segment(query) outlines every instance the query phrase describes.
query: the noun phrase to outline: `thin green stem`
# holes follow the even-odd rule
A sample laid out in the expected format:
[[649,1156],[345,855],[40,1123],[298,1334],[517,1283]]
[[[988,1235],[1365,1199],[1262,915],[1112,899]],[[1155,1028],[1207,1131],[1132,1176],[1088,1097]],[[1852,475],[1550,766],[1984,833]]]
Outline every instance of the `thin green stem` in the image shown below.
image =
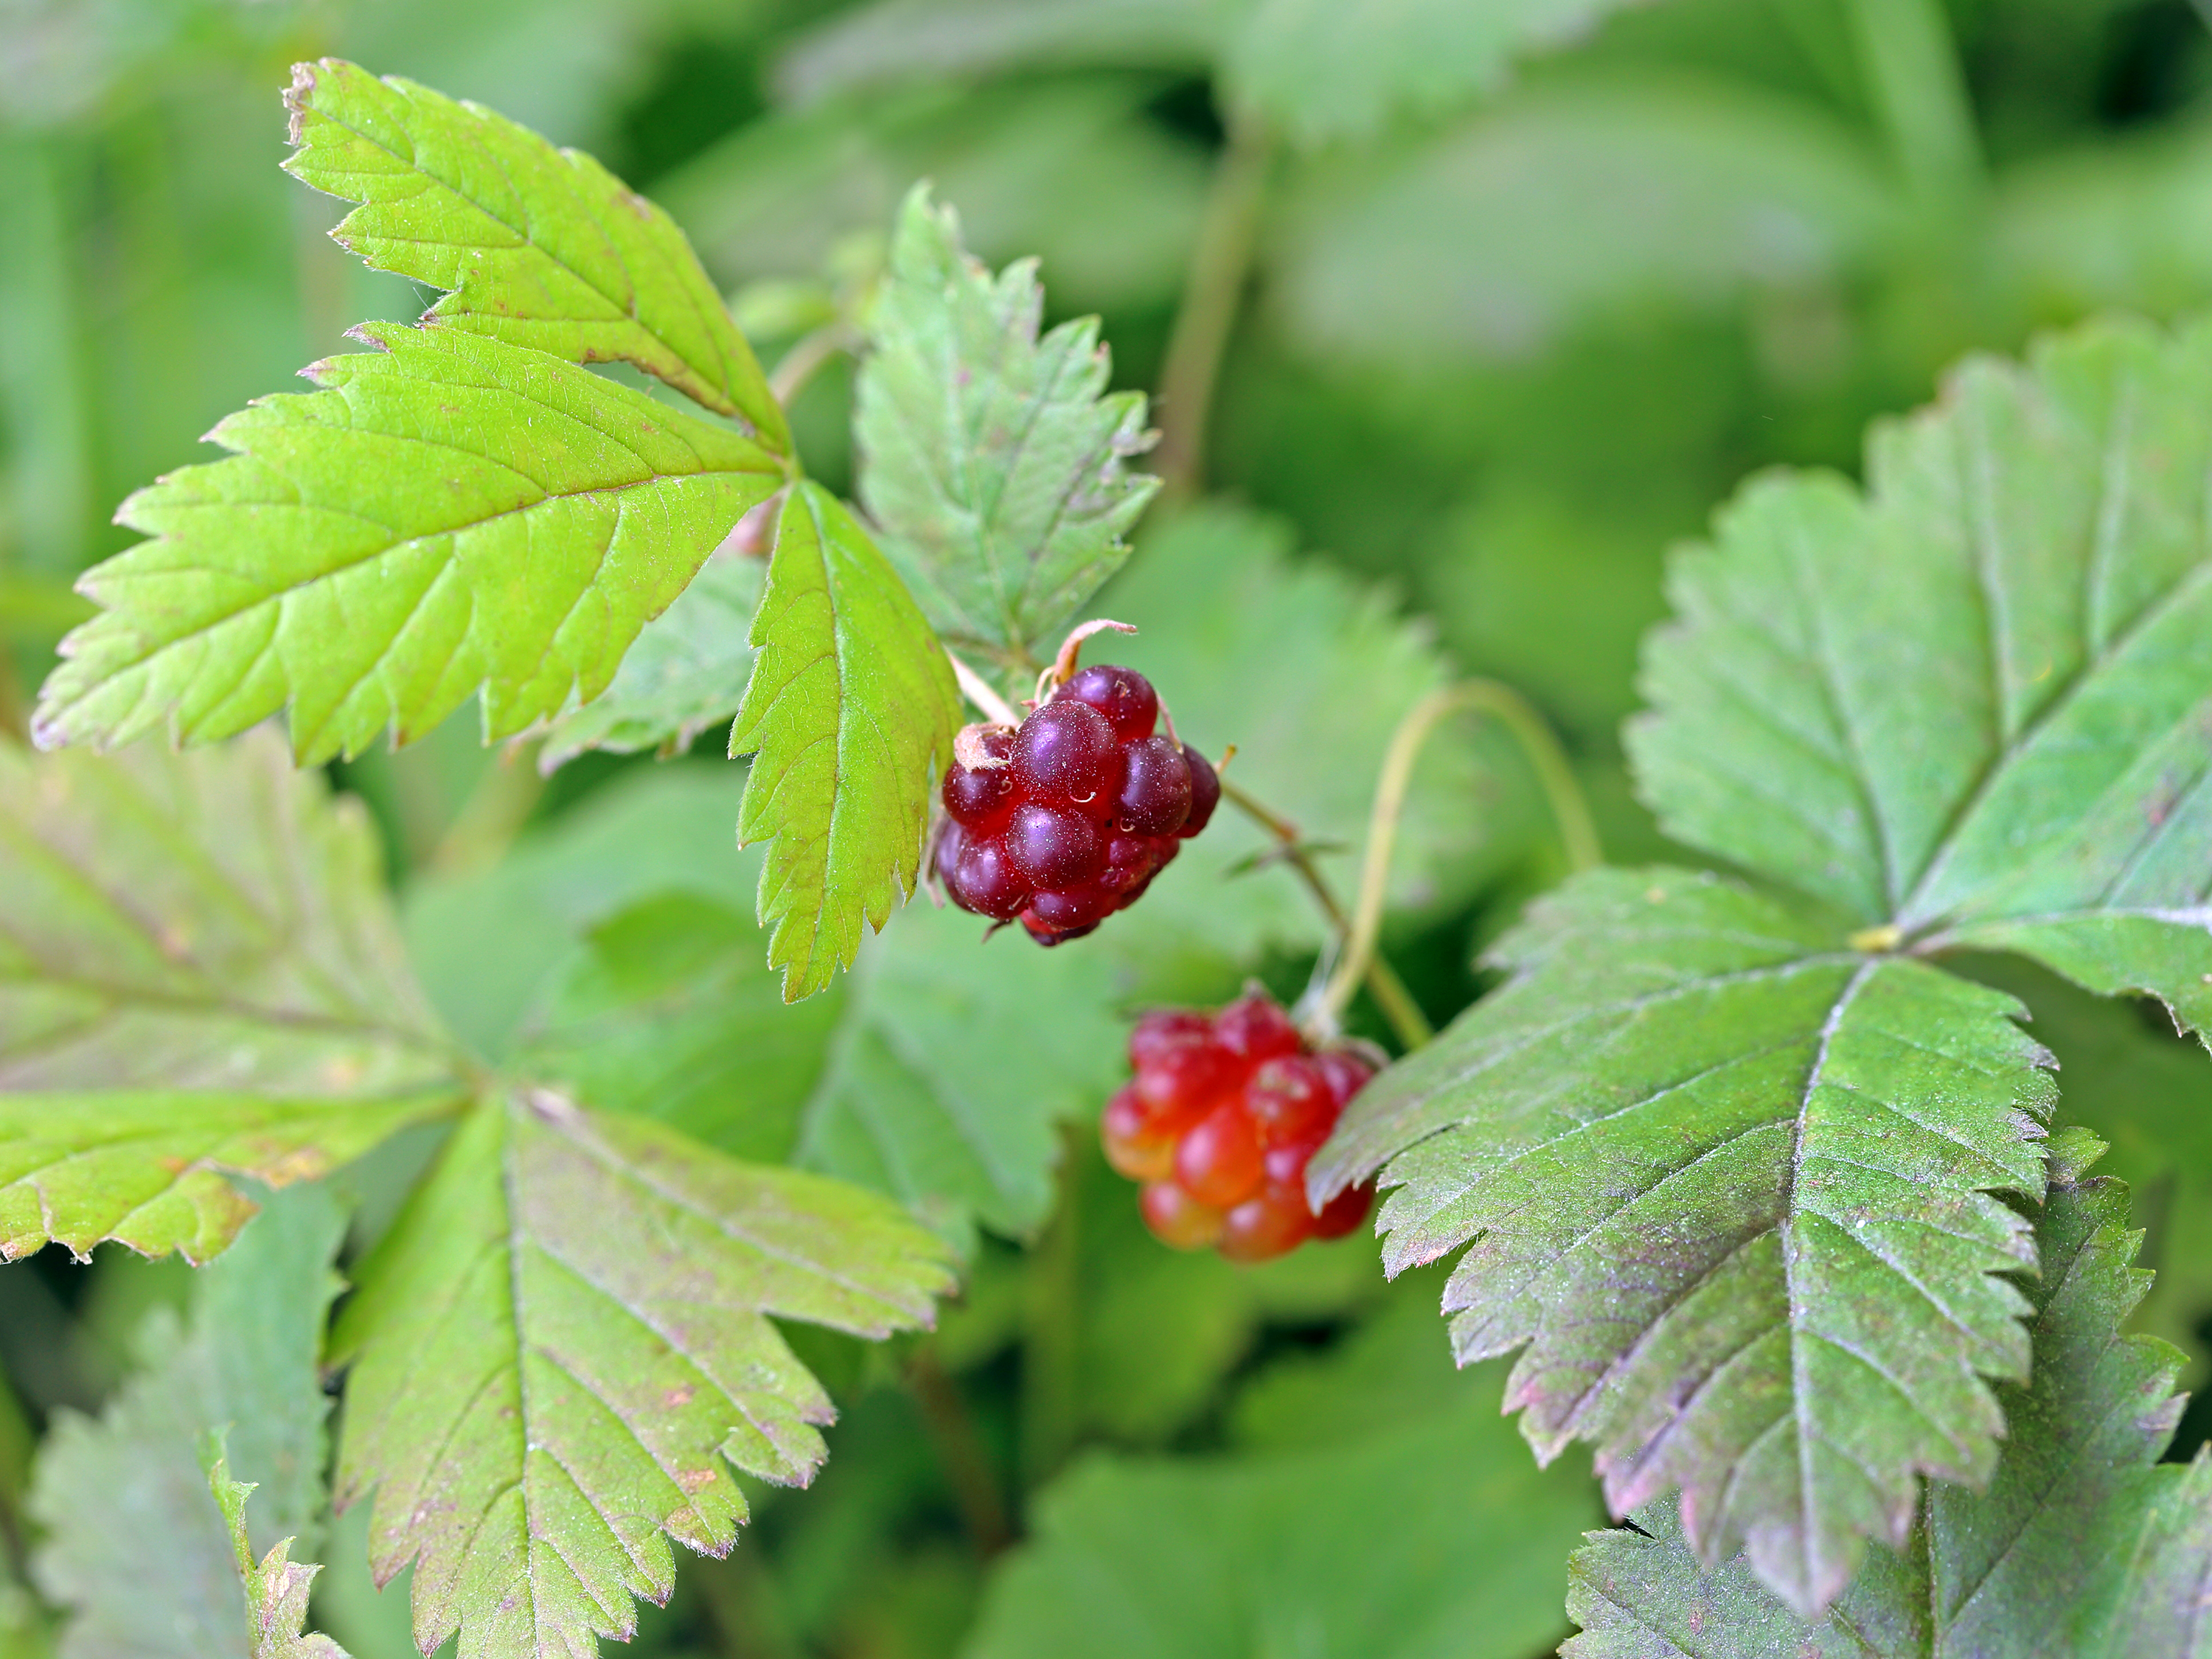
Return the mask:
[[947,1374],[927,1340],[916,1345],[905,1367],[907,1382],[918,1406],[979,1560],[988,1560],[1013,1540],[998,1476],[957,1382]]
[[[1223,780],[1223,796],[1278,840],[1282,858],[1302,880],[1334,930],[1340,950],[1345,945],[1349,930],[1346,912],[1305,848],[1296,826],[1237,786]],[[1370,950],[1362,972],[1376,1005],[1404,1049],[1409,1052],[1425,1044],[1434,1035],[1432,1027],[1404,984],[1385,960]],[[1340,1005],[1331,1012],[1340,1013]]]
[[769,388],[778,403],[787,407],[820,369],[841,352],[854,349],[856,343],[853,328],[841,319],[818,327],[800,337],[778,362],[769,375]]
[[1557,738],[1541,715],[1518,692],[1498,682],[1476,678],[1433,691],[1420,700],[1401,721],[1388,748],[1375,795],[1358,895],[1344,952],[1322,995],[1322,1007],[1332,1015],[1340,1014],[1375,955],[1387,898],[1390,861],[1415,763],[1428,737],[1445,717],[1462,711],[1480,712],[1498,720],[1519,743],[1547,797],[1570,868],[1577,872],[1602,863],[1602,852],[1586,800]]
[[1175,320],[1159,382],[1158,409],[1162,436],[1154,460],[1165,497],[1188,498],[1203,489],[1206,435],[1221,362],[1247,285],[1273,155],[1273,141],[1262,123],[1252,116],[1232,117],[1226,144],[1218,161],[1180,307]]

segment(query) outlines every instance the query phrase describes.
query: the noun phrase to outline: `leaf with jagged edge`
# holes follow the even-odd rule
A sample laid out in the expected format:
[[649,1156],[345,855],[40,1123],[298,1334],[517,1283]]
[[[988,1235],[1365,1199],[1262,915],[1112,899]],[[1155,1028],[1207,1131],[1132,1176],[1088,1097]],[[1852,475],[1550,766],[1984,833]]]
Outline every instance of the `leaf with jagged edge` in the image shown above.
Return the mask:
[[2007,1018],[2024,1012],[2010,998],[1908,959],[1850,951],[1835,919],[1693,872],[1589,872],[1539,902],[1492,955],[1513,977],[1437,1040],[1368,1085],[1315,1163],[1315,1191],[1328,1192],[1386,1160],[1385,1266],[1392,1273],[1473,1242],[1443,1295],[1462,1363],[1524,1349],[1506,1391],[1540,1458],[1590,1439],[1613,1512],[1623,1515],[1678,1484],[1698,1547],[1717,1558],[1745,1542],[1757,1568],[1800,1607],[1822,1606],[1850,1579],[1868,1534],[1902,1540],[1921,1472],[1985,1480],[2004,1422],[1984,1376],[2023,1375],[2028,1358],[2020,1292],[1998,1273],[2034,1266],[2029,1227],[1990,1190],[2041,1193],[2041,1124],[2055,1097],[2042,1051]]
[[349,1659],[344,1650],[329,1637],[305,1632],[312,1587],[320,1566],[293,1564],[289,1554],[295,1540],[288,1537],[273,1545],[257,1563],[246,1532],[246,1505],[258,1483],[237,1481],[231,1476],[222,1431],[209,1434],[202,1448],[208,1486],[226,1524],[245,1596],[249,1659]]
[[250,1521],[252,1544],[266,1552],[283,1539],[316,1549],[326,1507],[327,1420],[332,1406],[319,1370],[326,1315],[341,1283],[331,1267],[349,1219],[327,1186],[308,1185],[276,1194],[234,1249],[191,1281],[189,1332],[166,1307],[154,1312],[136,1343],[141,1369],[123,1383],[96,1419],[61,1412],[42,1448],[29,1506],[43,1533],[32,1565],[42,1590],[73,1615],[61,1642],[61,1659],[196,1659],[247,1651],[238,1567],[204,1470],[204,1437],[226,1428],[231,1465],[259,1492]]
[[223,1177],[226,1170],[280,1184],[325,1174],[406,1123],[453,1106],[463,1092],[452,1047],[413,980],[391,914],[374,835],[360,804],[292,769],[275,734],[259,732],[234,744],[179,757],[143,747],[105,760],[82,754],[37,755],[0,743],[0,1259],[21,1255],[55,1238],[82,1256],[106,1237],[155,1256],[177,1248],[198,1263],[222,1250],[255,1207]]
[[1737,1560],[1706,1570],[1663,1509],[1638,1514],[1640,1529],[1595,1533],[1572,1561],[1568,1612],[1583,1630],[1560,1650],[1570,1659],[1637,1659],[1676,1654],[1734,1659],[1784,1653],[1865,1659],[1966,1659],[1982,1655],[2065,1655],[2079,1659],[2183,1659],[2207,1651],[2202,1589],[2212,1573],[2212,1456],[2180,1465],[2158,1462],[2185,1402],[2172,1389],[2185,1357],[2162,1340],[2118,1330],[2151,1277],[2130,1267],[2142,1236],[2127,1229],[2127,1188],[2113,1179],[2081,1177],[2098,1150],[2090,1137],[2070,1130],[2053,1141],[2053,1179],[2039,1226],[2042,1275],[2027,1287],[2035,1308],[2033,1380],[2002,1390],[2011,1431],[1987,1493],[1932,1484],[1904,1553],[1878,1555],[1823,1620],[1808,1629]]
[[755,669],[731,736],[730,754],[753,757],[738,816],[740,843],[770,841],[760,878],[758,915],[772,929],[769,960],[784,971],[785,1000],[794,1001],[825,988],[860,948],[864,922],[877,928],[915,887],[935,769],[948,763],[962,706],[949,661],[926,619],[850,511],[816,484],[802,481],[786,496],[763,595],[754,623]]
[[781,485],[784,463],[748,439],[580,368],[491,337],[383,324],[354,331],[375,350],[323,360],[308,372],[321,391],[265,398],[219,423],[209,437],[234,454],[180,470],[130,497],[118,519],[154,537],[92,568],[80,584],[103,611],[65,638],[33,721],[39,743],[116,745],[158,730],[180,743],[229,736],[289,706],[294,750],[302,765],[360,752],[388,728],[404,743],[479,696],[486,740],[510,735],[604,691],[643,623],[668,607],[743,514]]
[[316,189],[360,204],[331,234],[369,264],[447,290],[425,319],[580,362],[623,360],[662,379],[710,410],[743,417],[774,453],[790,455],[788,427],[752,353],[683,234],[666,214],[578,150],[560,149],[505,117],[398,77],[380,78],[347,61],[328,58],[294,65],[289,172]]
[[830,1400],[787,1346],[771,1320],[797,1319],[874,1338],[930,1322],[932,1300],[952,1287],[945,1248],[883,1197],[804,1171],[740,1164],[648,1119],[592,1115],[548,1091],[487,1100],[463,1122],[384,1242],[362,1266],[333,1336],[333,1362],[352,1364],[336,1495],[342,1504],[376,1488],[370,1551],[380,1583],[413,1561],[414,1634],[425,1653],[459,1632],[462,1653],[483,1658],[594,1652],[593,1637],[630,1634],[637,1595],[664,1602],[673,1586],[672,1537],[704,1553],[726,1553],[747,1510],[729,1468],[780,1483],[805,1484],[820,1463]]
[[1719,520],[1717,545],[1682,555],[1670,580],[1679,620],[1652,636],[1644,665],[1651,711],[1628,732],[1641,787],[1670,836],[1842,905],[1859,924],[1891,927],[1917,945],[2016,950],[2096,991],[2156,994],[2191,1029],[2212,1018],[2212,571],[2201,483],[2212,462],[2212,323],[2172,332],[2118,320],[2043,340],[2024,366],[1976,358],[1954,373],[1934,408],[1873,431],[1864,492],[1823,475],[1778,475],[1753,483]]
[[[1655,873],[1644,915],[1633,876],[1583,877],[1500,947],[1516,981],[1360,1097],[1313,1167],[1317,1193],[1382,1170],[1390,1261],[1426,1261],[1474,1239],[1446,1297],[1464,1356],[1527,1347],[1510,1392],[1539,1449],[1591,1437],[1617,1515],[1680,1485],[1685,1533],[1708,1563],[1743,1544],[1761,1579],[1808,1616],[1842,1590],[1870,1535],[1903,1543],[1919,1472],[1979,1485],[1991,1468],[2002,1418],[1982,1377],[2014,1378],[2025,1362],[2013,1292],[1990,1273],[2033,1262],[2032,1243],[1990,1193],[2039,1191],[2032,1139],[2051,1099],[2036,1048],[2003,1023],[2019,1005],[1953,981],[1922,959],[1963,945],[2020,950],[2096,990],[2149,989],[2191,1024],[2212,1005],[2205,843],[2212,820],[2212,562],[2194,484],[2212,462],[2212,331],[2100,324],[2042,344],[2027,369],[1970,362],[1933,410],[1874,434],[1865,493],[1817,474],[1759,480],[1721,518],[1717,546],[1684,554],[1673,572],[1678,617],[1646,646],[1648,714],[1630,730],[1640,782],[1669,834],[1833,906],[1824,919],[1679,872]],[[1750,1152],[1779,1125],[1788,1149],[1771,1190]],[[1762,1000],[1784,982],[1811,1002],[1779,1024]]]
[[948,644],[1006,664],[1024,665],[1051,647],[1085,601],[1127,556],[1123,536],[1151,499],[1158,481],[1124,471],[1123,461],[1151,447],[1143,392],[1106,393],[1111,368],[1094,318],[1063,324],[1038,337],[1043,297],[1034,260],[1017,261],[995,278],[963,248],[954,210],[933,204],[924,184],[910,191],[899,213],[886,277],[870,310],[869,347],[855,388],[854,436],[863,460],[859,490],[888,556]]
[[765,560],[724,551],[711,558],[669,609],[643,626],[604,694],[554,721],[539,751],[538,766],[547,775],[588,750],[625,754],[653,750],[666,758],[684,751],[708,728],[732,720],[742,698],[754,656],[748,639],[763,584]]

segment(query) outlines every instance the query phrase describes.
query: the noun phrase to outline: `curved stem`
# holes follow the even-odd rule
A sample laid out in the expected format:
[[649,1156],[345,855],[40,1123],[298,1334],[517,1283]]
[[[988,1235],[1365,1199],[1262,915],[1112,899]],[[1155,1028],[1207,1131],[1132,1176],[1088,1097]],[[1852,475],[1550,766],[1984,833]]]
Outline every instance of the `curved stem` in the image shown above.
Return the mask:
[[1445,717],[1465,709],[1496,718],[1519,743],[1546,794],[1570,868],[1578,872],[1602,863],[1602,853],[1589,810],[1565,753],[1544,718],[1518,692],[1498,682],[1477,678],[1437,690],[1425,696],[1402,720],[1389,746],[1376,787],[1358,900],[1343,956],[1322,996],[1322,1006],[1332,1014],[1340,1013],[1374,956],[1386,902],[1390,861],[1414,765],[1429,735]]
[[841,319],[827,323],[800,337],[778,362],[768,378],[769,391],[778,404],[787,407],[817,373],[840,352],[854,348],[853,331],[847,323]]
[[968,701],[995,723],[1017,726],[1021,724],[1021,717],[978,672],[949,648],[945,653],[952,665],[959,687]]
[[1158,410],[1163,434],[1154,459],[1164,496],[1194,496],[1202,489],[1206,433],[1221,360],[1247,285],[1273,155],[1272,139],[1257,117],[1238,113],[1231,119],[1227,143],[1218,158],[1180,307],[1175,319],[1158,386]]
[[[1296,827],[1237,785],[1222,780],[1223,797],[1262,827],[1279,842],[1283,857],[1308,889],[1341,942],[1348,937],[1349,927],[1346,912],[1303,845]],[[1370,949],[1361,971],[1378,1008],[1407,1051],[1424,1046],[1433,1036],[1433,1030],[1401,980],[1382,957]],[[1333,1005],[1332,1013],[1341,1012],[1341,1005]]]

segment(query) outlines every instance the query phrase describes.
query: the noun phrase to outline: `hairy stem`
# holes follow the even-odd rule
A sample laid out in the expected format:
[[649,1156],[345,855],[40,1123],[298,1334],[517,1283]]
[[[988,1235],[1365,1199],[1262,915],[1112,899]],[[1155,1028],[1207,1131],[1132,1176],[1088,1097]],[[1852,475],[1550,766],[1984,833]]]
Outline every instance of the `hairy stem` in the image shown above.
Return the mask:
[[1203,489],[1206,432],[1222,357],[1247,285],[1273,155],[1273,140],[1257,118],[1235,114],[1231,121],[1227,144],[1218,158],[1182,301],[1170,335],[1157,398],[1162,438],[1155,456],[1164,496],[1186,499]]
[[[1237,786],[1223,780],[1223,796],[1278,840],[1281,857],[1298,876],[1335,932],[1340,949],[1350,933],[1346,914],[1305,848],[1296,826]],[[1404,984],[1385,960],[1370,949],[1362,972],[1374,1000],[1404,1049],[1409,1052],[1425,1044],[1433,1036],[1433,1029]],[[1332,1013],[1341,1013],[1341,1005],[1332,1007]]]
[[1403,718],[1388,748],[1375,796],[1358,899],[1345,950],[1322,1000],[1330,1014],[1340,1013],[1374,956],[1386,902],[1391,858],[1415,763],[1428,737],[1446,716],[1466,710],[1485,714],[1498,721],[1519,743],[1546,795],[1571,870],[1582,871],[1602,863],[1602,852],[1586,799],[1557,738],[1541,715],[1518,692],[1497,681],[1474,679],[1431,691]]
[[960,690],[970,703],[994,722],[1009,726],[1021,725],[1021,717],[1002,696],[977,672],[957,655],[948,649],[945,653],[953,668]]

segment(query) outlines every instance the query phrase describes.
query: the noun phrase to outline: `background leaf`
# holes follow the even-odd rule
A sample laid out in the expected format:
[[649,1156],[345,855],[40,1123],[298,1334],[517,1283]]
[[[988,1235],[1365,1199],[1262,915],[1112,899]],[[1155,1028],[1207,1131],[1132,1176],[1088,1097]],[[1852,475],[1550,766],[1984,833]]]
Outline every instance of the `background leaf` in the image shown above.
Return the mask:
[[1665,1514],[1638,1516],[1643,1531],[1597,1533],[1575,1559],[1569,1610],[1584,1631],[1561,1651],[1576,1659],[1655,1652],[1660,1642],[1721,1658],[1780,1650],[1902,1658],[2001,1652],[2175,1656],[2198,1651],[2202,1583],[2212,1565],[2212,1462],[2158,1463],[2184,1402],[2170,1392],[2182,1356],[2164,1342],[2118,1330],[2149,1279],[2129,1267],[2141,1235],[2126,1231],[2127,1188],[2112,1179],[2081,1180],[2079,1164],[2096,1156],[2094,1141],[2070,1139],[2040,1219],[2033,1381],[2005,1391],[2010,1435],[1987,1494],[1931,1485],[1907,1553],[1876,1560],[1823,1623],[1807,1631],[1736,1563],[1703,1572]]
[[890,556],[947,643],[1018,670],[1049,655],[1085,601],[1127,556],[1122,538],[1152,497],[1158,482],[1123,472],[1122,461],[1150,446],[1142,392],[1105,393],[1111,363],[1094,320],[1065,324],[1038,338],[1043,299],[1033,262],[1017,262],[994,279],[961,245],[957,216],[917,186],[900,211],[886,278],[870,313],[870,349],[858,380],[854,434],[864,458],[860,494]]
[[1407,1659],[1415,1655],[1522,1656],[1555,1637],[1559,1554],[1592,1513],[1586,1486],[1568,1474],[1534,1470],[1473,1380],[1452,1375],[1419,1296],[1398,1295],[1407,1318],[1384,1314],[1343,1346],[1315,1359],[1283,1358],[1261,1371],[1239,1401],[1236,1451],[1186,1459],[1094,1454],[1045,1491],[1033,1538],[997,1567],[966,1654],[972,1659],[1022,1659],[1141,1652],[1187,1659],[1263,1652]]
[[848,510],[815,484],[799,483],[786,501],[752,640],[759,655],[731,738],[731,754],[753,754],[738,823],[740,842],[771,841],[761,875],[758,914],[773,928],[769,960],[784,971],[784,996],[794,1001],[823,989],[859,949],[863,920],[878,929],[915,886],[934,771],[947,763],[961,707],[948,659],[897,578]]
[[345,1217],[326,1187],[307,1185],[273,1195],[234,1248],[196,1280],[189,1335],[164,1309],[141,1334],[142,1369],[96,1420],[69,1413],[52,1429],[39,1461],[31,1509],[47,1533],[33,1564],[41,1590],[75,1613],[61,1637],[61,1659],[196,1659],[248,1652],[238,1566],[198,1457],[203,1436],[228,1425],[231,1467],[258,1486],[250,1534],[259,1550],[290,1536],[311,1553],[322,1533],[327,1397],[319,1371],[325,1317],[340,1283],[330,1266],[344,1231]]
[[644,624],[602,696],[555,720],[539,751],[538,765],[548,773],[590,749],[623,754],[654,750],[667,757],[683,751],[706,730],[734,719],[752,665],[750,630],[764,582],[765,560],[726,550],[714,554],[666,611]]
[[717,413],[742,416],[769,451],[789,456],[789,431],[757,362],[679,230],[667,215],[578,150],[562,150],[502,116],[397,78],[379,79],[355,64],[331,58],[296,65],[286,102],[292,112],[290,173],[318,189],[362,204],[331,234],[375,269],[392,270],[447,290],[428,318],[579,362],[621,360],[655,374]]
[[388,727],[405,742],[481,693],[486,740],[511,734],[604,690],[641,625],[669,605],[730,528],[781,483],[781,463],[749,441],[546,355],[452,330],[364,325],[359,335],[379,349],[325,360],[311,371],[321,392],[266,398],[211,433],[234,458],[187,469],[136,494],[121,511],[124,521],[155,537],[102,564],[83,583],[104,613],[70,635],[35,719],[40,743],[120,744],[155,730],[202,741],[240,732],[289,703],[294,750],[304,764],[362,751]]
[[483,1103],[449,1141],[435,1170],[360,1273],[333,1339],[335,1357],[353,1365],[337,1481],[341,1503],[377,1488],[370,1553],[380,1582],[412,1561],[415,1639],[425,1651],[459,1631],[470,1651],[491,1656],[586,1650],[592,1637],[631,1634],[634,1595],[665,1601],[674,1580],[670,1536],[706,1553],[726,1553],[747,1507],[723,1462],[768,1480],[805,1485],[820,1462],[830,1399],[777,1334],[771,1315],[876,1337],[929,1322],[932,1299],[952,1286],[943,1248],[882,1200],[815,1176],[736,1163],[662,1126],[634,1117],[594,1116],[543,1091]]
[[1430,1261],[1470,1241],[1443,1297],[1462,1362],[1522,1349],[1506,1391],[1540,1458],[1589,1437],[1615,1515],[1680,1486],[1685,1527],[1709,1561],[1746,1544],[1753,1566],[1790,1605],[1817,1612],[1848,1584],[1869,1534],[1902,1544],[1923,1470],[1977,1484],[1988,1477],[2004,1421],[1982,1376],[2017,1376],[2028,1362],[2019,1292],[1995,1274],[2034,1264],[2027,1224],[1990,1192],[2040,1193],[2049,1057],[2008,1022],[2020,1005],[1918,963],[1843,950],[1838,924],[1707,877],[1667,870],[1590,872],[1537,904],[1492,956],[1515,977],[1359,1094],[1308,1175],[1318,1197],[1382,1168],[1386,1267]]
[[404,1123],[449,1106],[457,1091],[449,1044],[409,972],[383,890],[379,850],[357,801],[331,799],[321,780],[294,775],[273,734],[185,757],[142,749],[106,761],[70,753],[39,757],[0,744],[0,840],[11,875],[0,898],[0,1248],[13,1257],[56,1237],[82,1255],[110,1236],[155,1255],[176,1247],[197,1261],[219,1252],[253,1210],[217,1170],[248,1173],[276,1184],[325,1174]]

